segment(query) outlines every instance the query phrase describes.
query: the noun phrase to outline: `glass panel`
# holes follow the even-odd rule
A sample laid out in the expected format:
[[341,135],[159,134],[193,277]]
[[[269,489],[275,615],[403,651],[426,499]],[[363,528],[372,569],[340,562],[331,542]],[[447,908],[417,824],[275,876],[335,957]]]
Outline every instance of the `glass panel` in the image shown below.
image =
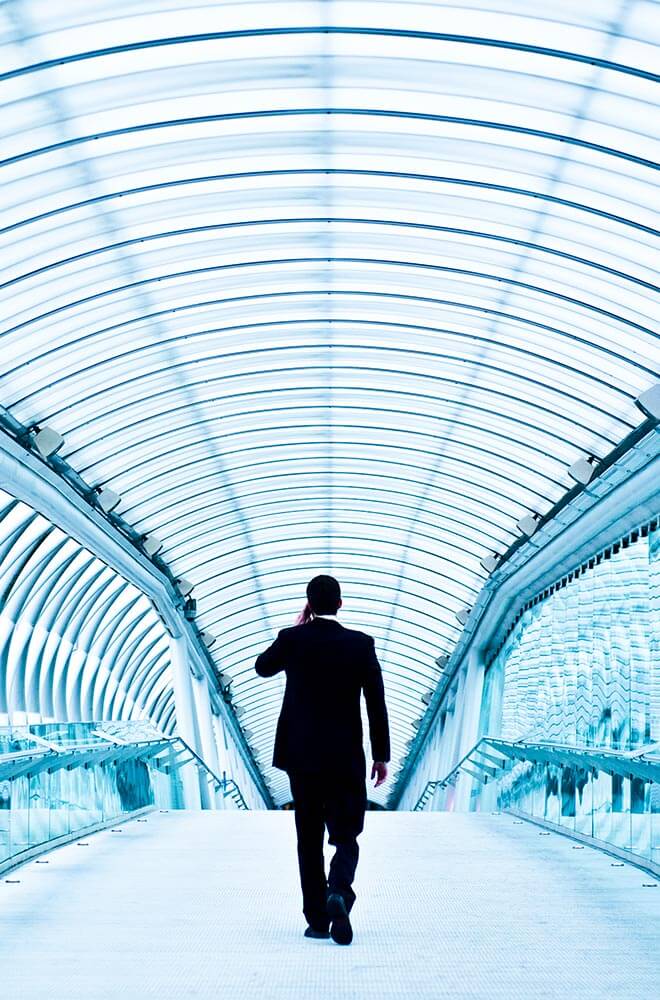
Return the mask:
[[515,764],[510,774],[500,782],[501,803],[654,861],[658,859],[659,780],[638,772],[633,761],[653,762],[660,778],[660,717],[656,708],[660,675],[658,601],[660,530],[656,525],[630,543],[615,546],[609,558],[600,559],[565,585],[524,612],[485,674],[479,734],[553,746],[589,748],[642,753],[626,766],[615,756],[610,770],[605,762],[594,764]]
[[[180,744],[164,738],[150,722],[120,722],[58,724],[0,728],[0,865],[21,863],[27,850],[34,848],[46,849],[50,843],[71,834],[83,833],[101,824],[151,808],[179,808],[183,805],[182,769],[187,768],[196,783],[199,775],[208,782],[210,777],[205,768],[192,763],[188,752],[182,757]],[[225,808],[228,797],[237,808],[248,808],[236,782],[220,784],[213,778],[208,787],[219,808]],[[99,728],[122,742],[115,745],[96,734]],[[43,742],[47,738],[55,749],[48,749]]]

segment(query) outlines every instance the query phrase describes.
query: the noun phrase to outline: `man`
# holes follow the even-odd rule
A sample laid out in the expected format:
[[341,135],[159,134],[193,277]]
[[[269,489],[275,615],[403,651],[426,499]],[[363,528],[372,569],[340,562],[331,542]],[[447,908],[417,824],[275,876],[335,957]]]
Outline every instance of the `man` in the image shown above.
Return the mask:
[[[272,765],[288,772],[294,804],[298,855],[304,913],[309,925],[304,933],[309,938],[332,938],[337,944],[350,944],[353,936],[349,915],[356,897],[352,887],[359,855],[357,837],[363,830],[366,805],[366,762],[363,747],[361,712],[361,692],[365,694],[373,762],[371,773],[376,788],[385,781],[390,757],[389,728],[381,670],[371,636],[342,627],[336,616],[342,604],[340,586],[332,576],[320,575],[311,580],[307,587],[307,606],[298,625],[281,630],[272,645],[256,659],[255,670],[261,677],[269,677],[285,669],[286,685],[275,741]],[[323,846],[326,825],[330,844],[336,847],[326,882]]]

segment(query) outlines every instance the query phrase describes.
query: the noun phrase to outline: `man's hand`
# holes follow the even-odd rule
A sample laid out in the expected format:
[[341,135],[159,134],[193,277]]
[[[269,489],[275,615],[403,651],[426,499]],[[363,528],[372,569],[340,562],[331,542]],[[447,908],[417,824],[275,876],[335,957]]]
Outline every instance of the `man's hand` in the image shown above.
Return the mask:
[[371,774],[371,779],[374,779],[377,775],[377,779],[373,788],[379,787],[387,778],[388,771],[386,763],[375,761],[373,764]]

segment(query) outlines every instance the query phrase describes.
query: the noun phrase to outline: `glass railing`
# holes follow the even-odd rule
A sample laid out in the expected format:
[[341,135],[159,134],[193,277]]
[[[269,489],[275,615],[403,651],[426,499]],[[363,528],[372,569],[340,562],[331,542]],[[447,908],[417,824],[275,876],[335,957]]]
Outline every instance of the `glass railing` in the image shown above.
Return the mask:
[[47,724],[0,729],[0,873],[50,847],[113,822],[155,809],[184,808],[184,783],[187,770],[207,784],[211,805],[248,809],[239,787],[233,779],[213,773],[182,739],[165,736],[146,722],[98,722],[93,723]]
[[414,808],[453,809],[456,781],[463,775],[471,782],[471,808],[476,810],[495,809],[515,813],[629,858],[660,874],[660,744],[655,743],[630,752],[541,742],[509,741],[485,736],[445,777],[427,783]]

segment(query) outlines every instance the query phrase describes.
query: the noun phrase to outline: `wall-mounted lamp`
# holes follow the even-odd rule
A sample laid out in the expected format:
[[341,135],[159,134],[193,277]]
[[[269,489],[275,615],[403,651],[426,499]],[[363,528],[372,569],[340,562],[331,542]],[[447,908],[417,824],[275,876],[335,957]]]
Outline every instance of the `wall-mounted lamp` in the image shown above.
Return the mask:
[[246,740],[248,741],[253,738],[254,735],[252,731],[246,728],[244,729],[243,730],[243,734]]
[[187,597],[191,592],[193,590],[194,584],[190,581],[184,578],[177,578],[175,581],[175,585],[183,597]]
[[460,624],[464,626],[467,622],[472,608],[465,607],[456,612],[456,617]]
[[484,557],[479,561],[483,569],[490,575],[496,568],[499,562],[499,556],[495,554],[496,555],[488,555]]
[[95,490],[94,499],[98,505],[105,513],[109,513],[119,505],[121,499],[118,493],[107,487],[100,487]]
[[228,674],[223,672],[219,674],[219,680],[222,688],[224,692],[228,692],[230,686],[234,679]]
[[635,401],[635,405],[648,417],[653,419],[660,420],[660,381],[641,394]]
[[530,514],[524,516],[516,522],[516,529],[520,532],[530,537],[536,532],[539,524],[539,517],[535,514]]
[[145,553],[150,557],[158,553],[163,548],[163,543],[156,535],[146,535],[148,536],[143,536],[142,543]]
[[422,694],[421,699],[425,705],[429,705],[434,695],[434,691],[429,689]]
[[242,718],[245,714],[245,708],[242,706],[235,706],[234,709],[235,714],[237,718]]
[[578,483],[582,485],[587,485],[593,477],[594,469],[593,459],[580,458],[568,468],[568,474]]
[[55,454],[64,444],[64,438],[58,433],[48,426],[44,426],[36,431],[32,436],[31,441],[43,458],[48,458]]
[[411,724],[415,729],[419,728],[422,722],[422,718],[418,718],[413,720]]
[[217,640],[217,637],[211,633],[207,631],[203,631],[199,634],[201,639],[206,648],[210,648],[214,645]]
[[435,659],[435,663],[437,667],[441,670],[445,669],[449,660],[449,654],[441,654]]

